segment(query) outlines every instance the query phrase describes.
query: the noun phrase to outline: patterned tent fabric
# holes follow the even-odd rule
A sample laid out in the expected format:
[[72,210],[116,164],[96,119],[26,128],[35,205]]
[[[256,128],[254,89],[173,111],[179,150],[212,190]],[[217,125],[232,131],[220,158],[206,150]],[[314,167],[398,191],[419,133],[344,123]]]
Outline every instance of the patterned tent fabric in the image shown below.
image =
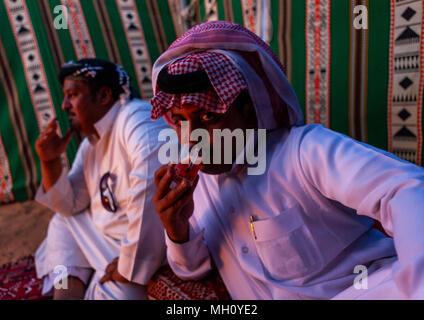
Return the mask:
[[[391,152],[416,164],[422,165],[422,112],[424,69],[424,31],[423,0],[156,0],[0,0],[0,157],[0,203],[31,199],[40,181],[39,162],[34,149],[34,143],[40,131],[54,117],[58,117],[61,133],[65,132],[69,125],[61,107],[62,93],[56,77],[59,66],[66,61],[90,57],[108,59],[124,66],[132,78],[132,86],[137,88],[143,98],[148,99],[152,96],[151,71],[153,62],[176,38],[194,25],[208,20],[226,20],[242,24],[263,38],[281,59],[303,107],[307,123],[320,123],[332,129]],[[72,141],[62,161],[66,168],[72,163],[77,147],[77,141]],[[366,29],[354,27],[358,23]]]

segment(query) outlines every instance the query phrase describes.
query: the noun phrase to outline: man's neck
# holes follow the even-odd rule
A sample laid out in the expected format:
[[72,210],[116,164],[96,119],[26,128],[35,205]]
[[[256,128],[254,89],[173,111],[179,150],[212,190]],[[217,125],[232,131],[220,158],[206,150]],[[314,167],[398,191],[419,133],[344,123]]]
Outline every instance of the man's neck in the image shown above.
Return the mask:
[[114,105],[115,105],[116,101],[114,101],[100,108],[99,107],[99,111],[93,118],[92,125],[90,129],[90,132],[86,134],[88,135],[92,135],[98,138],[100,138],[99,134],[96,129],[94,125],[104,117],[111,109]]

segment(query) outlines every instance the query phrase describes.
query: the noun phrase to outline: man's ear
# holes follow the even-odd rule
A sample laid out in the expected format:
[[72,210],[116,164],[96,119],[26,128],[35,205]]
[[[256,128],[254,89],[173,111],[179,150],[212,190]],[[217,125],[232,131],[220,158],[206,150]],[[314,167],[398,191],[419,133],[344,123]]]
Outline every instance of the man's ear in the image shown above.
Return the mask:
[[111,87],[103,86],[98,91],[97,97],[99,104],[103,105],[107,105],[113,102],[113,95]]
[[245,102],[242,107],[242,113],[244,117],[248,120],[248,127],[253,128],[258,128],[258,123],[257,119],[256,112],[255,108],[254,108],[252,100],[249,97]]

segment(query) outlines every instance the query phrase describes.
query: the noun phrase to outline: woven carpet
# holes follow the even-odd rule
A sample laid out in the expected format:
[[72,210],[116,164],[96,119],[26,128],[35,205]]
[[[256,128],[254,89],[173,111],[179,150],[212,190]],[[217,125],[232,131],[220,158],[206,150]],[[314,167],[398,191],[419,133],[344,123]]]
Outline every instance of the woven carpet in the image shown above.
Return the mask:
[[[229,300],[230,297],[221,279],[217,273],[213,274],[201,281],[185,281],[178,278],[172,271],[169,266],[164,266],[158,270],[148,285],[148,294],[150,299],[155,300]],[[0,300],[40,300],[51,299],[51,297],[41,297],[42,285],[42,281],[36,277],[34,257],[30,255],[0,266]]]
[[3,264],[5,265],[0,266],[0,300],[37,300],[46,299],[41,296],[42,284],[41,280],[37,279],[35,270],[34,257],[32,256],[26,256],[28,257],[23,257],[14,262]]
[[230,300],[230,297],[220,276],[216,273],[213,274],[201,281],[185,281],[178,278],[172,271],[169,266],[164,266],[158,270],[148,285],[148,294],[150,299],[159,300]]

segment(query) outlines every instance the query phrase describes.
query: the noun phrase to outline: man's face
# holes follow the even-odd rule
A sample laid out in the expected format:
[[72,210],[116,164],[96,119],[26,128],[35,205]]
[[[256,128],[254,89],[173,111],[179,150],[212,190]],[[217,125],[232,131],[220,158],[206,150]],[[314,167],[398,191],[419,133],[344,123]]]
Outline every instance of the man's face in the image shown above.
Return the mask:
[[70,126],[86,135],[93,134],[94,124],[98,119],[98,114],[97,109],[99,108],[98,103],[92,93],[90,85],[86,82],[79,80],[75,80],[65,79],[63,86],[64,99],[62,105],[62,109],[67,112],[71,125]]
[[[202,164],[201,171],[208,174],[219,174],[230,171],[232,167],[232,164],[224,164],[224,144],[221,140],[221,164],[213,164],[213,152],[214,148],[213,133],[213,129],[220,129],[221,130],[228,129],[233,132],[236,129],[242,129],[246,137],[246,129],[255,127],[248,123],[247,117],[243,111],[252,112],[250,108],[254,108],[250,105],[246,105],[243,109],[234,105],[229,108],[227,112],[223,114],[208,112],[198,106],[185,106],[182,108],[173,107],[171,110],[171,117],[175,125],[179,140],[182,144],[181,131],[181,121],[189,121],[189,133],[197,129],[203,129],[207,130],[209,134],[210,152],[211,164]],[[234,138],[232,144],[232,163],[234,163],[236,156],[236,143]],[[201,141],[189,141],[192,143],[197,143]]]

